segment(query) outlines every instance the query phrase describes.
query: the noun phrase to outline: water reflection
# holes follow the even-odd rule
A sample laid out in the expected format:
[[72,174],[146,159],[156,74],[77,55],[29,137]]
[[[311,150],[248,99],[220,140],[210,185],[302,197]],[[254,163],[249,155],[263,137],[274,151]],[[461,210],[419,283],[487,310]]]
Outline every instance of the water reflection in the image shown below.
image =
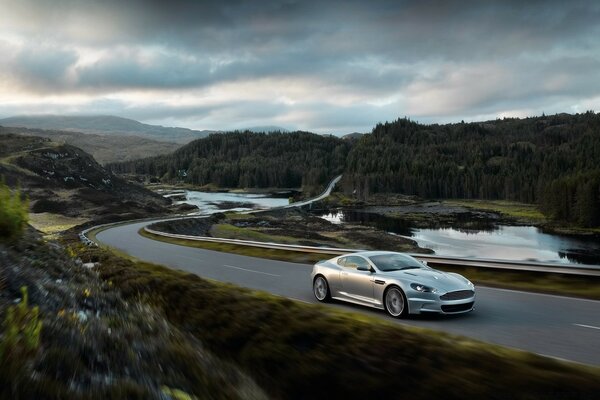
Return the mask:
[[[596,265],[600,264],[600,244],[597,240],[548,234],[532,226],[511,226],[497,225],[482,221],[478,224],[470,224],[468,229],[444,226],[436,229],[423,229],[415,228],[409,221],[399,218],[392,218],[379,214],[350,210],[346,210],[327,214],[320,216],[334,223],[357,223],[366,224],[391,233],[409,237],[418,242],[419,246],[432,249],[439,255],[482,258],[517,260],[531,260],[564,263],[578,263]],[[479,224],[485,229],[476,229]],[[460,226],[462,221],[457,221]]]
[[565,251],[559,251],[558,253],[560,257],[565,259],[572,263],[584,264],[593,265],[600,265],[600,249],[596,249],[592,251],[577,249],[568,249]]
[[265,194],[231,193],[208,192],[192,191],[187,191],[178,194],[182,195],[186,198],[176,202],[176,204],[189,204],[197,206],[200,210],[195,214],[210,214],[225,211],[244,211],[254,209],[265,209],[283,206],[290,204],[288,198],[275,197]]
[[388,232],[403,236],[412,236],[412,225],[405,220],[394,218],[389,218],[380,214],[349,210],[345,210],[322,215],[321,217],[335,224],[348,223],[357,223],[369,225]]

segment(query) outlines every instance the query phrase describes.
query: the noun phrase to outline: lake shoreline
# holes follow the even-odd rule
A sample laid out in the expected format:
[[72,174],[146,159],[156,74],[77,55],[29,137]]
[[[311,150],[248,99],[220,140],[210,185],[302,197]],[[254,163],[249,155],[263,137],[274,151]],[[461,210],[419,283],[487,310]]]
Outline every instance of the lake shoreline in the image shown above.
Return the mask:
[[582,235],[568,235],[547,231],[530,220],[513,218],[487,210],[478,210],[460,205],[451,205],[440,202],[423,202],[392,206],[340,207],[314,210],[313,213],[338,225],[351,224],[366,224],[395,235],[399,235],[417,241],[420,248],[429,248],[439,255],[546,261],[559,263],[570,262],[595,265],[600,263],[600,238],[594,234]]
[[319,203],[319,207],[324,211],[331,211],[341,209],[345,209],[376,213],[392,217],[401,217],[412,221],[419,228],[436,228],[441,224],[461,228],[464,221],[468,221],[469,216],[474,220],[483,223],[487,222],[510,226],[535,226],[545,233],[578,238],[591,238],[600,241],[600,227],[588,228],[551,220],[540,212],[536,205],[511,201],[500,200],[459,199],[425,200],[413,196],[391,193],[381,193],[370,196],[365,201],[336,192]]

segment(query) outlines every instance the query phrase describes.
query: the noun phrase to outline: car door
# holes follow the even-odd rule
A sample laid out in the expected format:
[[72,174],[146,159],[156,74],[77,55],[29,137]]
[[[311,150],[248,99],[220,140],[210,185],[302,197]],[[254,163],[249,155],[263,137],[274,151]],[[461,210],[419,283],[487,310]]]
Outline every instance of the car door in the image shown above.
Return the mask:
[[365,301],[371,303],[374,301],[374,284],[371,271],[363,271],[356,269],[360,266],[370,269],[371,267],[368,261],[362,257],[358,256],[348,256],[345,261],[342,273],[342,282],[343,290],[347,296],[356,300]]
[[336,273],[333,268],[328,277],[329,278],[329,282],[332,297],[338,297],[343,290],[342,281],[342,274],[345,270],[344,266],[346,262],[347,257],[339,257],[335,263],[340,267]]

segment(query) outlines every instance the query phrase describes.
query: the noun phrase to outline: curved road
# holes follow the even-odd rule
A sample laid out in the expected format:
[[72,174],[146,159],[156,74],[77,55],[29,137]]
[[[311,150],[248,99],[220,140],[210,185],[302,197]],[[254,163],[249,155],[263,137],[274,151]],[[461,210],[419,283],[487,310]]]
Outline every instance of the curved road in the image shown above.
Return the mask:
[[283,207],[284,208],[302,207],[303,206],[308,205],[321,200],[329,196],[335,186],[341,179],[343,175],[339,175],[332,180],[328,185],[323,193],[322,193],[316,197],[299,202],[296,202]]
[[[600,366],[600,301],[588,300],[482,287],[478,287],[476,309],[470,314],[446,317],[418,316],[403,320],[394,320],[382,312],[372,309],[342,304],[332,304],[332,306],[369,314],[404,324],[435,329],[562,359]],[[257,258],[174,245],[145,238],[137,234],[138,230],[153,221],[146,221],[110,228],[97,234],[97,240],[143,260],[194,273],[201,276],[275,294],[310,303],[316,302],[312,294],[310,276],[312,266]]]

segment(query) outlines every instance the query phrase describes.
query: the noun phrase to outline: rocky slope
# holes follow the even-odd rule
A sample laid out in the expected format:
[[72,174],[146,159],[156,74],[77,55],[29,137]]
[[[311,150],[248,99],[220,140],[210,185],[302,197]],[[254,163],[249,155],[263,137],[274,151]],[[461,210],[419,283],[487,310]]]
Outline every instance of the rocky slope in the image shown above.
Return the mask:
[[79,148],[70,145],[53,143],[47,138],[29,137],[9,134],[0,136],[0,174],[9,186],[15,187],[20,186],[31,202],[31,210],[36,213],[47,212],[73,217],[83,217],[107,220],[142,217],[151,214],[166,213],[170,201],[137,185],[132,184],[114,175],[96,162],[94,158]]
[[235,367],[222,362],[207,351],[198,340],[170,324],[158,309],[134,299],[124,300],[115,285],[100,278],[95,269],[102,267],[97,263],[85,263],[57,243],[48,243],[30,228],[19,241],[8,244],[0,243],[0,316],[4,322],[0,328],[0,398],[23,399],[181,399],[204,398],[224,399],[249,398],[259,399],[266,397],[253,381]]

